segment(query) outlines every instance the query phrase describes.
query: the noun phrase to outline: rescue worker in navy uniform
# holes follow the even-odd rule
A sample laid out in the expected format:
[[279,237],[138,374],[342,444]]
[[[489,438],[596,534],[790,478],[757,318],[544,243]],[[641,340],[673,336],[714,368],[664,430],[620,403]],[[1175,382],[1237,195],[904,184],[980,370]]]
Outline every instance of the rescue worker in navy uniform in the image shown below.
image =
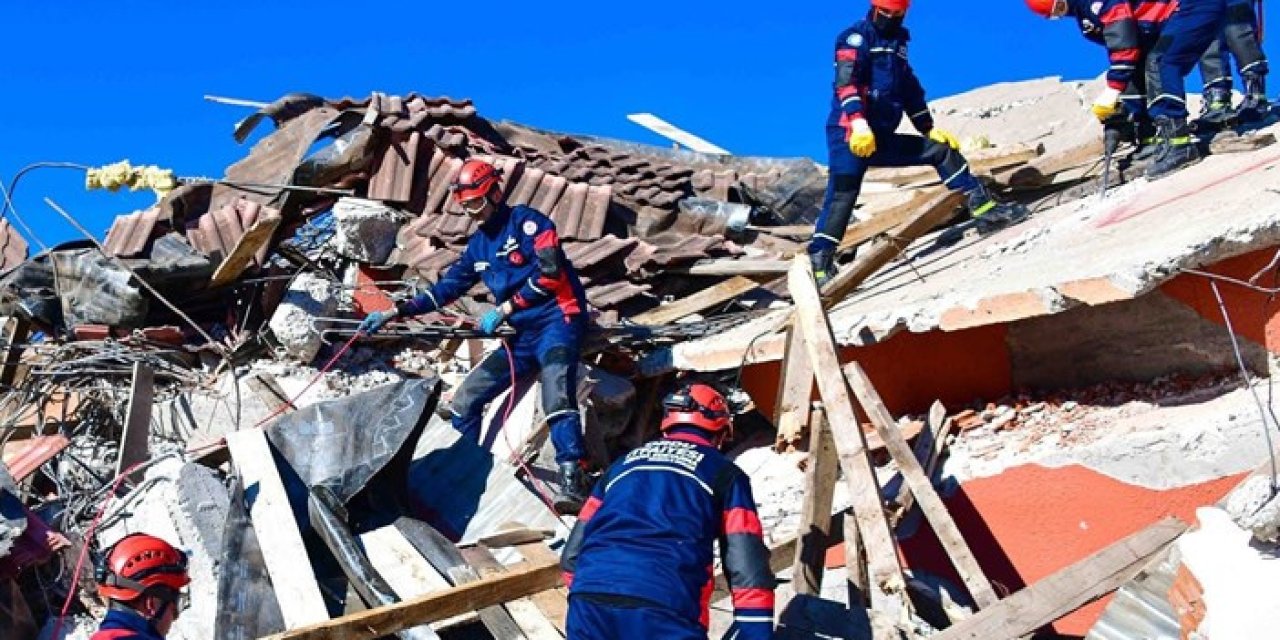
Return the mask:
[[[1246,124],[1260,121],[1269,114],[1269,101],[1266,95],[1265,78],[1269,71],[1267,59],[1260,46],[1258,20],[1251,0],[1227,0],[1226,19],[1221,37],[1212,41],[1199,63],[1204,86],[1204,101],[1199,120],[1224,125],[1234,120]],[[1233,83],[1230,62],[1230,57],[1234,57],[1244,85],[1244,98],[1239,107],[1233,109],[1231,104]]]
[[773,637],[774,580],[748,477],[718,450],[731,432],[731,415],[723,396],[709,385],[696,383],[681,388],[664,399],[665,414],[661,424],[662,438],[644,445],[613,464],[598,483],[579,516],[561,556],[565,584],[570,590],[566,635],[569,640],[706,640],[709,621],[709,602],[714,589],[713,542],[717,541],[735,609],[735,621],[724,637],[740,640],[767,640]]
[[485,406],[510,387],[513,376],[518,380],[538,373],[541,384],[541,399],[562,478],[553,506],[562,513],[577,514],[585,497],[583,470],[584,447],[577,397],[581,345],[587,329],[587,305],[581,281],[564,254],[552,220],[529,206],[503,204],[497,168],[474,158],[465,162],[452,186],[454,201],[471,217],[480,222],[459,260],[427,291],[399,305],[395,311],[370,313],[359,329],[371,334],[391,319],[440,310],[466,293],[478,281],[483,281],[498,304],[478,322],[481,332],[492,336],[504,322],[516,329],[516,336],[485,357],[465,378],[452,400],[452,425],[468,439],[479,443]]
[[[823,206],[808,250],[819,286],[835,275],[834,255],[850,219],[867,169],[874,166],[893,167],[933,165],[946,187],[966,193],[970,215],[976,219],[980,233],[989,233],[1024,219],[1028,213],[1024,207],[996,202],[970,172],[967,162],[959,152],[959,142],[952,134],[934,127],[923,89],[907,59],[908,31],[902,25],[910,0],[872,0],[867,18],[842,31],[836,41],[834,95],[826,126],[830,176]],[[922,137],[895,133],[905,113]]]
[[161,539],[136,532],[123,538],[111,547],[98,569],[98,592],[108,603],[107,614],[90,640],[162,640],[179,614],[182,589],[190,582],[185,554]]
[[1109,65],[1105,78],[1107,85],[1091,105],[1091,110],[1103,124],[1107,148],[1112,151],[1121,140],[1131,140],[1138,148],[1133,159],[1139,160],[1151,155],[1156,149],[1155,127],[1147,111],[1147,102],[1155,96],[1149,94],[1149,88],[1158,86],[1157,71],[1148,55],[1159,39],[1162,29],[1177,8],[1177,0],[1146,0],[1135,4],[1134,0],[1025,0],[1033,12],[1050,19],[1066,16],[1074,17],[1083,37],[1107,49]]

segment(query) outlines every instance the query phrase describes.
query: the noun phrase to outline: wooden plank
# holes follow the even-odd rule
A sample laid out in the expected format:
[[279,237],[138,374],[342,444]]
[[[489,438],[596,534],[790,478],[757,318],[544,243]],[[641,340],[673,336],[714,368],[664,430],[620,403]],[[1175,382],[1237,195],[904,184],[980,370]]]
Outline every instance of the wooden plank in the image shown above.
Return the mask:
[[1152,558],[1185,531],[1186,525],[1175,518],[1166,518],[1009,596],[995,605],[972,616],[933,636],[933,640],[986,640],[996,638],[1017,638],[1027,635],[1090,602],[1118,588],[1144,568]]
[[648,325],[660,325],[669,323],[729,301],[758,287],[757,283],[745,277],[737,276],[719,283],[686,297],[640,314],[631,318],[633,322]]
[[1211,154],[1225,154],[1247,152],[1266,147],[1276,142],[1276,136],[1271,133],[1246,135],[1231,134],[1220,134],[1214,137],[1210,142],[1209,149]]
[[0,320],[0,354],[3,358],[0,368],[0,390],[4,390],[13,386],[17,380],[19,371],[25,365],[21,365],[21,357],[25,348],[24,344],[30,332],[30,322],[16,316],[9,316]]
[[905,482],[915,496],[925,516],[979,608],[989,607],[997,602],[998,598],[964,538],[909,445],[898,430],[895,421],[859,364],[853,361],[844,368],[851,388],[871,420],[901,472]]
[[264,432],[260,427],[226,434],[226,441],[236,468],[242,480],[251,518],[286,627],[292,628],[328,620],[328,611],[315,578],[298,526]]
[[[520,598],[508,602],[503,605],[518,628],[516,635],[505,635],[496,637],[528,638],[530,640],[562,640],[565,636],[546,617],[530,598]],[[506,574],[509,568],[500,563],[492,554],[487,545],[481,544],[463,551],[474,568],[484,577]]]
[[259,372],[246,378],[246,383],[271,412],[280,410],[283,415],[298,410],[291,402],[290,399],[273,375],[265,372]]
[[857,602],[851,602],[851,606],[866,606],[871,587],[865,549],[862,544],[856,517],[851,513],[845,513],[841,519],[844,536],[843,544],[846,558],[845,562],[847,578],[847,583],[852,587],[851,598],[856,594]]
[[1057,173],[1077,168],[1103,156],[1103,142],[1100,134],[1075,146],[1054,154],[1042,156],[1002,177],[1006,185],[1017,187],[1034,187],[1049,183]]
[[834,492],[839,464],[831,431],[821,408],[814,408],[812,413],[808,464],[805,475],[805,490],[801,521],[799,526],[800,540],[796,550],[792,581],[793,590],[798,594],[820,595],[826,552],[830,545],[832,520],[831,513]]
[[282,219],[278,214],[261,218],[252,225],[239,240],[211,277],[210,287],[219,287],[230,283],[239,278],[254,261],[257,255],[271,240]]
[[829,308],[851,293],[864,281],[894,259],[910,244],[950,218],[963,199],[963,193],[941,190],[931,190],[932,196],[916,210],[914,217],[894,230],[891,238],[882,238],[873,243],[870,248],[825,285],[822,292],[824,308]]
[[[1015,143],[1011,145],[981,149],[963,154],[973,174],[989,173],[1005,169],[1031,161],[1041,156],[1044,152],[1044,144]],[[897,168],[876,168],[867,172],[866,177],[878,181],[892,183],[896,185],[909,185],[923,181],[935,182],[938,178],[936,169],[927,166]]]
[[801,332],[796,329],[793,322],[787,333],[786,348],[783,359],[783,369],[776,407],[775,424],[777,428],[777,439],[779,444],[789,444],[800,441],[809,422],[810,414],[809,410],[814,384],[814,374],[805,350]]
[[[530,599],[549,621],[562,633],[566,633],[566,622],[568,607],[568,595],[567,590],[561,587],[546,590],[532,594]],[[516,546],[517,551],[528,561],[536,564],[559,563],[559,556],[548,548],[545,543],[539,541]]]
[[550,530],[544,530],[532,529],[522,526],[496,532],[480,538],[479,543],[490,549],[496,549],[524,545],[535,542],[542,542],[554,536],[554,532]]
[[[370,562],[401,600],[445,590],[451,587],[452,583],[423,557],[401,531],[392,524],[359,535],[360,542]],[[477,619],[473,611],[453,618],[433,623],[430,628],[436,630],[467,623]]]
[[444,591],[425,595],[402,602],[355,613],[308,626],[264,637],[268,640],[373,640],[411,627],[444,619],[463,613],[506,602],[560,585],[560,566],[556,563],[513,568],[506,574],[482,579]]
[[154,397],[154,372],[149,366],[135,361],[133,368],[133,372],[130,396],[116,467],[116,476],[122,475],[130,468],[149,460],[149,438]]
[[867,556],[872,582],[871,601],[877,608],[882,598],[892,599],[904,592],[905,582],[881,499],[880,488],[867,452],[866,443],[846,378],[840,372],[840,365],[833,335],[815,285],[808,257],[801,256],[794,261],[788,280],[790,292],[795,302],[799,328],[803,331],[806,350],[814,369],[837,451],[850,491],[850,496]]
[[682,273],[699,276],[723,276],[775,275],[785,273],[789,263],[789,260],[764,259],[722,258],[700,261],[686,267],[678,267],[665,270],[669,273]]
[[[924,468],[927,476],[932,480],[932,473],[929,464],[933,452],[936,433],[941,430],[946,418],[946,410],[940,401],[936,401],[931,405],[925,427],[918,434],[913,450],[914,455]],[[910,491],[907,484],[903,482],[894,500],[900,507],[891,521],[895,526],[910,509],[914,501],[914,496]],[[903,434],[907,439],[912,436]]]

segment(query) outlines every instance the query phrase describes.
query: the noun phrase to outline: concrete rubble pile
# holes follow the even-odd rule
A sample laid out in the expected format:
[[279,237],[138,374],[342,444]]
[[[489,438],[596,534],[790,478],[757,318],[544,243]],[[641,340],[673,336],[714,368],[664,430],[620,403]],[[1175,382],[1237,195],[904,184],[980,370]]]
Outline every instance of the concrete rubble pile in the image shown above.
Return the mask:
[[[447,195],[464,159],[481,156],[499,167],[507,203],[531,205],[554,219],[567,256],[583,277],[594,325],[579,380],[590,463],[598,469],[655,434],[659,399],[683,369],[698,369],[734,390],[735,454],[769,483],[761,519],[789,532],[769,540],[790,568],[805,490],[800,458],[817,465],[807,428],[788,429],[772,396],[793,307],[787,272],[803,251],[826,186],[825,169],[808,160],[709,156],[484,119],[470,101],[419,96],[327,99],[290,93],[239,122],[235,140],[261,139],[218,180],[180,180],[152,208],[119,216],[104,237],[68,242],[31,257],[17,231],[0,218],[0,450],[0,622],[0,640],[86,636],[103,612],[91,567],[113,542],[143,530],[183,548],[190,556],[191,598],[170,638],[257,637],[531,568],[564,539],[568,524],[543,505],[543,486],[554,465],[536,390],[523,385],[491,406],[486,448],[460,439],[444,418],[452,390],[493,343],[461,324],[495,304],[479,285],[448,311],[418,317],[402,331],[354,339],[355,322],[420,292],[457,258],[475,224]],[[976,172],[1002,195],[1046,208],[1077,206],[1098,187],[1100,141],[1080,98],[1091,85],[1048,79],[991,88],[935,104],[938,117],[964,136]],[[913,406],[892,428],[911,440],[928,478],[940,477],[946,447],[989,431],[1047,432],[1075,419],[1072,404],[1104,405],[1234,383],[1220,371],[1193,384],[1177,377],[1141,390],[1114,386],[1067,394],[1016,395],[938,420]],[[897,237],[941,191],[935,175],[905,170],[873,170],[843,257],[855,263]],[[563,637],[562,590],[550,586],[530,597],[414,627],[401,637]],[[877,606],[864,621],[880,637],[923,637],[972,613],[955,582],[920,569],[892,607]],[[948,252],[940,232],[963,212],[949,204],[905,244]],[[896,526],[913,514],[895,464],[879,465]],[[854,331],[832,310],[836,347],[873,344],[902,330]],[[898,445],[866,424],[866,447],[878,463],[900,462]],[[791,619],[826,616],[827,603],[799,595]],[[856,577],[833,572],[818,591],[829,600],[852,601],[834,594]],[[1275,543],[1276,518],[1258,516],[1242,526]],[[904,247],[874,268],[891,272],[916,257]],[[837,513],[855,503],[842,482],[832,502]],[[370,566],[385,574],[389,596],[363,577]],[[315,600],[285,598],[297,579]],[[296,559],[291,573],[272,553]],[[1275,513],[1275,501],[1249,513]],[[697,359],[708,343],[721,352]],[[875,315],[846,313],[862,324]]]

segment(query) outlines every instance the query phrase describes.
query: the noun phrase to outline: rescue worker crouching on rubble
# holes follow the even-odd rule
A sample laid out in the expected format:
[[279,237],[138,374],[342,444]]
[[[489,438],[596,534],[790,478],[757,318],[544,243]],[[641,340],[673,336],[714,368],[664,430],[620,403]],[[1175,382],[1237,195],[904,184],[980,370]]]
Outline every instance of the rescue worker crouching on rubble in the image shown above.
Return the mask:
[[620,640],[660,638],[664,640],[706,640],[709,621],[709,602],[714,588],[713,542],[718,540],[725,574],[732,593],[736,620],[724,638],[759,640],[773,638],[774,579],[748,477],[717,449],[731,433],[731,414],[723,396],[707,384],[695,383],[679,389],[664,400],[663,437],[631,452],[610,467],[586,503],[562,553],[561,564],[570,595],[566,632],[568,640]]
[[[989,233],[1024,219],[1028,213],[1024,206],[996,202],[971,172],[954,135],[935,127],[922,87],[907,59],[908,31],[902,25],[910,0],[873,0],[867,18],[842,31],[836,40],[834,95],[826,126],[830,174],[825,198],[808,251],[820,286],[835,275],[834,257],[856,203],[867,168],[934,165],[946,187],[965,193],[970,214],[977,222],[979,233]],[[923,137],[895,133],[905,113]]]
[[163,540],[146,534],[134,533],[123,538],[110,548],[98,569],[99,594],[108,601],[109,609],[98,630],[89,640],[162,640],[179,614],[182,589],[189,583],[186,555]]
[[529,206],[503,204],[497,168],[486,162],[474,159],[465,162],[452,186],[454,201],[479,224],[460,258],[434,286],[391,311],[370,313],[359,329],[370,334],[395,317],[407,317],[439,310],[465,294],[478,281],[483,281],[499,304],[478,321],[480,332],[493,336],[504,321],[516,330],[516,335],[482,360],[458,387],[452,402],[452,424],[464,437],[479,443],[484,407],[510,386],[512,380],[540,374],[542,406],[549,424],[561,477],[554,507],[562,513],[577,513],[586,497],[582,465],[584,446],[577,400],[577,374],[582,342],[587,329],[587,305],[580,279],[564,254],[552,220]]

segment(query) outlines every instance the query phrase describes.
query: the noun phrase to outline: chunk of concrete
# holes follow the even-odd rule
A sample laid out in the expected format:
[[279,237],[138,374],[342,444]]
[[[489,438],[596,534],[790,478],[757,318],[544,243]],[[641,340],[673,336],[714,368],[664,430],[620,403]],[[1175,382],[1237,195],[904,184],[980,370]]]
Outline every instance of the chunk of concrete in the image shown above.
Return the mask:
[[330,282],[312,273],[303,273],[294,279],[272,318],[269,325],[278,342],[287,355],[306,364],[314,359],[322,344],[320,331],[325,327],[312,324],[316,319],[331,317],[337,312],[339,299]]
[[1262,542],[1274,544],[1280,542],[1280,495],[1272,488],[1271,477],[1265,474],[1257,474],[1249,478],[1228,496],[1225,508],[1237,525],[1251,532],[1256,539]]
[[341,198],[333,208],[335,223],[335,234],[332,240],[333,249],[345,257],[365,263],[384,264],[395,247],[397,234],[407,218],[405,214],[380,202],[356,198]]

